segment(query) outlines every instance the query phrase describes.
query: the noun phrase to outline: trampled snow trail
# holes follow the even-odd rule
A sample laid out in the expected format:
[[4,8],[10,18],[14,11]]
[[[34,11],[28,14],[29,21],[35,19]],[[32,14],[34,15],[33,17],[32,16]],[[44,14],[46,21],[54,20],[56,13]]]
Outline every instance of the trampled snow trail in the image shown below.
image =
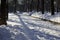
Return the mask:
[[[28,25],[29,28],[32,29],[42,32],[46,34],[53,35],[52,37],[55,36],[56,37],[57,36],[60,40],[60,35],[59,37],[60,33],[60,26],[59,28],[60,25],[55,25],[51,23],[37,19],[33,18],[28,16],[29,17],[25,16],[24,17],[22,16],[21,16],[24,21],[26,25]],[[24,20],[24,18],[25,18],[25,19]],[[29,25],[30,25],[30,26],[29,27]],[[38,32],[38,34],[39,34],[39,33]]]
[[9,19],[7,23],[8,23],[8,24],[7,28],[5,25],[5,27],[1,27],[6,29],[9,30],[10,30],[11,36],[12,39],[13,37],[13,40],[60,40],[60,25],[55,25],[49,22],[43,21],[39,19],[31,17],[32,16],[27,16],[22,14],[18,15],[18,16],[11,13],[10,15],[9,13]]
[[[56,40],[54,39],[60,39],[60,26],[59,28],[60,25],[55,25],[48,22],[43,21],[38,19],[27,16],[22,15],[19,17],[20,21],[20,25],[21,23],[23,27],[22,28],[23,31],[29,40],[37,40],[42,39],[38,36],[41,36],[45,39],[51,40],[52,39]],[[47,24],[48,24],[48,25],[47,26]],[[47,38],[47,36],[48,36],[48,37]]]

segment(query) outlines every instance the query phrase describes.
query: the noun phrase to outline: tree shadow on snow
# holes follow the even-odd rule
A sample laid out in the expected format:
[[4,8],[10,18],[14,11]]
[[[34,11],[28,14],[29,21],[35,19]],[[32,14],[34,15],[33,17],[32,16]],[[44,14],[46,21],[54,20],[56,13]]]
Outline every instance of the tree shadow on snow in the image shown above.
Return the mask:
[[[23,26],[23,28],[17,28],[26,35],[27,35],[28,39],[33,40],[41,40],[35,35],[39,35],[39,37],[44,37],[44,38],[49,40],[53,40],[58,39],[59,40],[60,38],[60,37],[58,37],[48,34],[43,33],[39,31],[29,29],[28,27],[24,22],[21,17],[20,15],[19,17],[20,21]],[[23,39],[24,37],[20,37],[22,38],[22,39],[22,40],[26,40],[27,39]],[[20,39],[19,36],[15,37],[19,39]],[[21,35],[19,34],[21,36],[23,35],[21,33]],[[54,38],[55,38],[56,39],[54,39]]]
[[11,34],[10,31],[4,28],[0,28],[0,40],[14,40],[11,38]]
[[47,34],[42,32],[36,31],[36,35],[39,35],[40,38],[44,37],[45,39],[50,40],[60,40],[60,37],[55,36],[53,35]]
[[[30,40],[40,40],[38,38],[34,36],[34,31],[28,28],[27,26],[22,19],[20,15],[19,17],[20,21],[23,27],[22,29],[23,31],[27,36]],[[25,39],[24,38],[24,40],[25,40]]]
[[60,31],[60,30],[52,28],[48,26],[45,27],[43,23],[43,26],[41,23],[40,25],[38,24],[33,23],[29,22],[26,22],[28,26],[28,24],[29,24],[33,26],[34,27],[39,27],[49,29],[57,31]]

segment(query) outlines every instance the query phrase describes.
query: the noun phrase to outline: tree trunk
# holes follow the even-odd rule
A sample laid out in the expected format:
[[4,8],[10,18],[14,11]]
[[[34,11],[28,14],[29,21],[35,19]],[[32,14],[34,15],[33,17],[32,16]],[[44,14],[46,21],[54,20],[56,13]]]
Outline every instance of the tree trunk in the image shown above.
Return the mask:
[[42,14],[44,14],[44,0],[41,0],[42,7],[41,5],[42,10]]
[[37,7],[37,11],[38,13],[40,6],[39,8],[40,2],[39,0],[38,0]]
[[17,0],[14,0],[14,13],[16,13],[16,9],[17,5],[16,7],[17,3]]
[[54,15],[54,0],[51,0],[51,15]]
[[8,19],[8,15],[7,4],[6,5],[7,0],[1,0],[1,10],[0,21],[0,25],[4,24],[7,25],[6,20]]
[[33,0],[31,2],[31,9],[33,12],[34,8],[34,4]]

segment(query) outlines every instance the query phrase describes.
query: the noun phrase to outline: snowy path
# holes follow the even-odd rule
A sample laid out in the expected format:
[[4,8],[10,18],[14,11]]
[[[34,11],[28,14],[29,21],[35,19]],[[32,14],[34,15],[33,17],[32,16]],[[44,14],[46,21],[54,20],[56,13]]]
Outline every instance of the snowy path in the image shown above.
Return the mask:
[[[59,36],[60,39],[60,27],[59,27],[60,25],[55,25],[48,22],[43,21],[38,19],[34,19],[35,18],[29,17],[29,18],[25,17],[25,19],[24,19],[24,17],[22,16],[23,18],[22,18],[27,26],[27,24],[30,29],[33,29],[37,31],[39,31],[47,34],[50,34],[50,35]],[[25,19],[27,19],[26,21]],[[30,25],[30,26],[29,26]]]
[[[13,14],[9,14],[9,21],[7,22],[8,24],[7,28],[6,26],[2,27],[3,28],[8,29],[6,30],[10,30],[11,36],[12,39],[13,37],[13,40],[60,40],[60,25],[55,25],[51,23],[44,21],[43,21],[39,19],[28,16],[23,15],[17,16]],[[13,18],[14,18],[14,19],[13,20]],[[8,39],[7,38],[7,40],[8,40]]]

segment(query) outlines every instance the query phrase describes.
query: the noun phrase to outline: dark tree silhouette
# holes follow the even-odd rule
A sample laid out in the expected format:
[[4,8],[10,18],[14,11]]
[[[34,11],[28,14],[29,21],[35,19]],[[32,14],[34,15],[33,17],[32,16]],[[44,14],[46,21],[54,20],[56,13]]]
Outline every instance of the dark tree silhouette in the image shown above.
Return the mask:
[[7,25],[6,20],[7,22],[8,16],[8,9],[7,11],[8,7],[7,9],[8,4],[7,6],[7,0],[1,0],[1,10],[0,21],[0,25],[4,24]]
[[54,0],[51,0],[51,15],[54,15]]
[[39,10],[40,1],[38,0],[37,0],[37,13]]
[[31,0],[31,10],[35,9],[34,8],[34,4],[33,0]]
[[14,13],[16,13],[17,4],[17,0],[13,0],[14,2]]
[[23,0],[22,2],[24,6],[24,10],[23,8],[24,12],[26,12],[28,7],[27,6],[27,1],[29,0]]
[[44,0],[41,0],[41,3],[42,7],[41,5],[42,10],[42,14],[44,14]]

